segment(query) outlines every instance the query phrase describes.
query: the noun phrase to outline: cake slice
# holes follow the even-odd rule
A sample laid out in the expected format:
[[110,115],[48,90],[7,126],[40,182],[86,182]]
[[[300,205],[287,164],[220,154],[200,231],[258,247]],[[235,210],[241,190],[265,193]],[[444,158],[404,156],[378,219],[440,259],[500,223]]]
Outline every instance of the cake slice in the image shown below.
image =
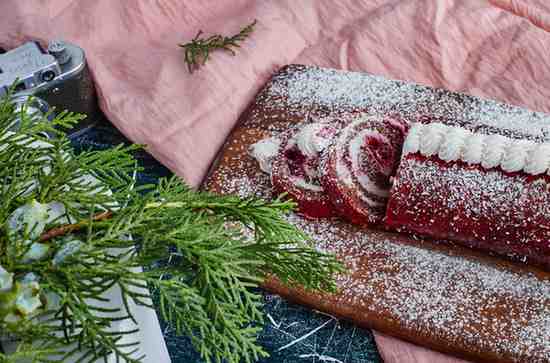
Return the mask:
[[390,188],[390,178],[394,173],[398,162],[406,128],[406,124],[402,121],[394,118],[380,118],[371,116],[361,118],[351,123],[342,130],[333,144],[324,152],[320,165],[321,183],[332,203],[339,213],[351,222],[357,224],[375,224],[380,222],[384,216]]
[[455,241],[468,246],[550,267],[550,188],[548,170],[550,166],[550,144],[511,138],[496,134],[481,134],[455,126],[447,126],[440,123],[423,124],[417,123],[412,126],[405,140],[402,158],[392,187],[386,215],[386,223],[389,227],[433,237]]
[[271,166],[271,179],[274,190],[278,193],[285,193],[297,203],[299,212],[305,216],[312,218],[326,218],[334,215],[334,209],[319,180],[319,170],[318,166],[321,153],[330,145],[338,131],[337,123],[328,122],[314,122],[300,125],[283,134],[277,155],[274,159]]

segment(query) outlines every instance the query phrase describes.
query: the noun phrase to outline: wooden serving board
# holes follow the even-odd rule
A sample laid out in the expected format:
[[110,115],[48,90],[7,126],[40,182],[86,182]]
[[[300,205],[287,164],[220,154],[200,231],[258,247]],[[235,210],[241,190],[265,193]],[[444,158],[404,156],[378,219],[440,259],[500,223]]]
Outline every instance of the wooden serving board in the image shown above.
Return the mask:
[[[312,221],[291,214],[289,220],[312,236],[318,248],[336,253],[347,265],[349,272],[338,277],[339,294],[333,295],[308,293],[298,289],[290,289],[275,281],[268,281],[265,288],[289,299],[405,340],[443,352],[479,362],[550,362],[550,274],[544,271],[489,256],[444,242],[423,240],[405,235],[357,227],[338,219]],[[362,112],[377,114],[396,113],[411,121],[426,115],[436,117],[447,123],[467,123],[485,133],[495,129],[537,141],[550,141],[550,116],[466,95],[387,79],[362,73],[345,72],[291,64],[279,71],[260,92],[228,139],[206,183],[207,188],[215,192],[272,198],[269,176],[262,173],[248,152],[249,146],[259,139],[276,134],[309,117],[337,117],[343,113]]]

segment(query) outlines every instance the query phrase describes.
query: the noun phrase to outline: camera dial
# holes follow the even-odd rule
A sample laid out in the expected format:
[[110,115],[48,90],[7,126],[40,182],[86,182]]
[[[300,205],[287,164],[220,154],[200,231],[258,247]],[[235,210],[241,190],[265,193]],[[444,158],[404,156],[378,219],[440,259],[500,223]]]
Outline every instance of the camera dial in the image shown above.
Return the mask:
[[61,65],[65,64],[70,61],[71,57],[69,52],[67,51],[67,47],[65,42],[61,40],[53,40],[48,43],[48,47],[47,50],[49,54],[53,55],[56,59]]

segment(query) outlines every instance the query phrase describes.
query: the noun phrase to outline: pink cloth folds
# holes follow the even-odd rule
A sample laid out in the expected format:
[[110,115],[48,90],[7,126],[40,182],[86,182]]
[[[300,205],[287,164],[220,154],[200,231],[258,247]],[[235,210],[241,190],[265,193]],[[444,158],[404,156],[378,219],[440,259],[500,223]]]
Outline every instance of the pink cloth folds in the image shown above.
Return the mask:
[[[277,68],[288,63],[301,63],[368,72],[492,98],[541,111],[550,112],[550,60],[550,7],[546,0],[490,0],[484,1],[442,0],[374,0],[370,1],[294,0],[263,1],[247,0],[218,1],[148,0],[121,1],[105,0],[1,0],[0,5],[0,46],[12,47],[29,38],[42,39],[62,38],[80,45],[85,49],[101,100],[101,106],[112,122],[133,141],[146,144],[155,157],[195,186],[200,183],[217,151],[243,111],[262,85]],[[224,52],[216,52],[201,70],[193,74],[188,73],[178,43],[188,41],[201,29],[207,34],[219,33],[231,34],[254,19],[258,19],[256,30],[234,57]],[[459,362],[393,339],[376,335],[385,362]]]

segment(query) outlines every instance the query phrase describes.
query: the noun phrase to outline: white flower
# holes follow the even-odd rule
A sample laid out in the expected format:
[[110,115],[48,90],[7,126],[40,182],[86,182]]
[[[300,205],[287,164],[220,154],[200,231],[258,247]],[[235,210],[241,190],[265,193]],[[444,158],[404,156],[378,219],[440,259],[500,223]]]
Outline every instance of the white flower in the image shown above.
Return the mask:
[[31,272],[30,273],[26,273],[20,281],[20,282],[25,283],[38,282],[39,280],[39,278],[35,273]]

